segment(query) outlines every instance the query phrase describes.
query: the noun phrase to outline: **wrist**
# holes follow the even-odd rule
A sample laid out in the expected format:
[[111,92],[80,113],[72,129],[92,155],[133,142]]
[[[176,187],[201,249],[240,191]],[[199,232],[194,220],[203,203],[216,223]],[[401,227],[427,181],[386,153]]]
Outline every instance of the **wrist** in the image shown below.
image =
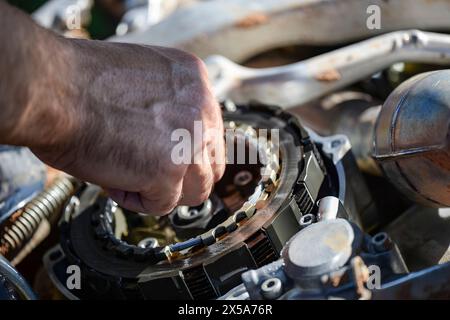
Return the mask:
[[21,79],[24,84],[22,91],[23,96],[19,99],[14,112],[7,121],[9,131],[5,133],[6,143],[10,144],[27,146],[31,148],[49,148],[63,142],[72,131],[76,114],[74,110],[78,89],[73,78],[76,74],[72,62],[74,53],[67,39],[58,36],[40,28],[35,33],[38,45],[30,52],[30,56],[26,57],[21,68],[26,71]]

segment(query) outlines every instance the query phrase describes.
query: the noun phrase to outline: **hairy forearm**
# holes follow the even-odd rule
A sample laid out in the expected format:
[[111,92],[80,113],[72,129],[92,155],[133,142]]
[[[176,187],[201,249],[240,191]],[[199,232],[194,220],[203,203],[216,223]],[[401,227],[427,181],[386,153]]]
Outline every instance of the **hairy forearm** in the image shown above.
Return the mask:
[[0,53],[0,143],[33,146],[50,145],[55,137],[54,131],[68,126],[70,121],[67,112],[71,112],[69,106],[64,106],[67,95],[75,94],[76,89],[72,88],[68,80],[71,72],[70,53],[70,46],[65,45],[66,40],[38,26],[25,14],[10,6],[4,1],[0,0],[0,39],[3,44]]
[[27,16],[8,6],[0,0],[0,39],[4,44],[0,53],[0,143],[28,146],[44,162],[79,178],[106,187],[115,201],[131,210],[159,214],[168,213],[177,205],[197,205],[206,200],[214,182],[220,178],[224,170],[225,149],[223,139],[202,141],[201,145],[204,161],[214,152],[216,159],[222,158],[221,163],[177,164],[172,161],[172,133],[181,127],[192,133],[195,121],[201,121],[205,132],[212,128],[223,130],[220,108],[211,92],[205,66],[198,58],[176,49],[97,41],[65,39],[35,25]]

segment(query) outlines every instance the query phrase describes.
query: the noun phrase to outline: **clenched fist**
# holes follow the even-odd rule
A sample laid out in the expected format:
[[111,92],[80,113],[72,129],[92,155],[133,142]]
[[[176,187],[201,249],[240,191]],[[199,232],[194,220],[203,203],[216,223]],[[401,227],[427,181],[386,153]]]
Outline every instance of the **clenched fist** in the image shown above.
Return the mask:
[[103,186],[117,203],[131,210],[159,215],[169,213],[176,205],[198,205],[207,198],[215,181],[221,178],[224,171],[225,154],[223,138],[214,139],[206,134],[191,156],[201,156],[202,162],[176,164],[171,157],[172,150],[176,142],[171,140],[171,133],[177,129],[185,129],[193,135],[194,121],[201,121],[203,130],[215,129],[222,132],[223,126],[220,109],[211,92],[205,68],[201,60],[187,53],[173,49],[158,47],[110,43],[98,41],[64,39],[38,27],[15,10],[8,8],[15,15],[27,21],[21,27],[34,37],[33,47],[27,48],[15,42],[16,54],[1,53],[6,69],[10,63],[14,63],[16,71],[9,85],[2,80],[0,86],[0,104],[3,114],[0,118],[0,143],[28,146],[42,160],[52,166],[84,180]]

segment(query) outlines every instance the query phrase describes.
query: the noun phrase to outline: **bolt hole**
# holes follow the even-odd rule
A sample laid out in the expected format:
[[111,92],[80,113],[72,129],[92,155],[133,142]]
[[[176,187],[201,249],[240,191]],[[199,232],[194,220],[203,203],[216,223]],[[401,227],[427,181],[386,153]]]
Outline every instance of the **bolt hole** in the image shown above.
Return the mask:
[[311,214],[307,214],[303,216],[302,216],[300,220],[300,224],[304,226],[307,226],[311,224],[315,221],[315,217]]
[[376,235],[375,234],[374,239],[373,237],[374,242],[378,243],[382,243],[386,241],[387,237],[388,236],[384,233],[380,233]]
[[190,209],[189,214],[191,217],[194,216],[198,215],[198,211],[195,209],[192,210],[191,211]]
[[51,253],[49,257],[51,259],[49,260],[55,261],[59,259],[62,255],[60,251],[56,251],[52,253]]
[[244,186],[251,182],[253,180],[253,176],[251,172],[245,170],[243,171],[238,172],[234,178],[234,184],[238,186]]
[[333,142],[332,140],[331,147],[332,148],[336,148],[340,146],[341,145],[341,141],[339,140],[334,140]]

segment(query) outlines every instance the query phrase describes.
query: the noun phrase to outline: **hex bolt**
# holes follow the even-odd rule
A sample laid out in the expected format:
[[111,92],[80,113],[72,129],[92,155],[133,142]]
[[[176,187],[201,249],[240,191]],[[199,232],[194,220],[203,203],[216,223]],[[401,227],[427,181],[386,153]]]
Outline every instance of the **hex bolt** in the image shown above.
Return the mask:
[[192,207],[186,206],[182,206],[178,207],[176,212],[178,217],[182,220],[187,221],[192,221],[210,214],[212,211],[212,203],[210,199],[207,199],[205,202],[198,206]]
[[139,241],[138,246],[138,247],[146,249],[147,248],[156,248],[159,244],[157,239],[153,237],[147,237],[149,238],[145,238]]
[[310,225],[315,222],[316,218],[313,214],[305,214],[307,215],[303,215],[300,219],[300,225],[303,229],[304,228]]

